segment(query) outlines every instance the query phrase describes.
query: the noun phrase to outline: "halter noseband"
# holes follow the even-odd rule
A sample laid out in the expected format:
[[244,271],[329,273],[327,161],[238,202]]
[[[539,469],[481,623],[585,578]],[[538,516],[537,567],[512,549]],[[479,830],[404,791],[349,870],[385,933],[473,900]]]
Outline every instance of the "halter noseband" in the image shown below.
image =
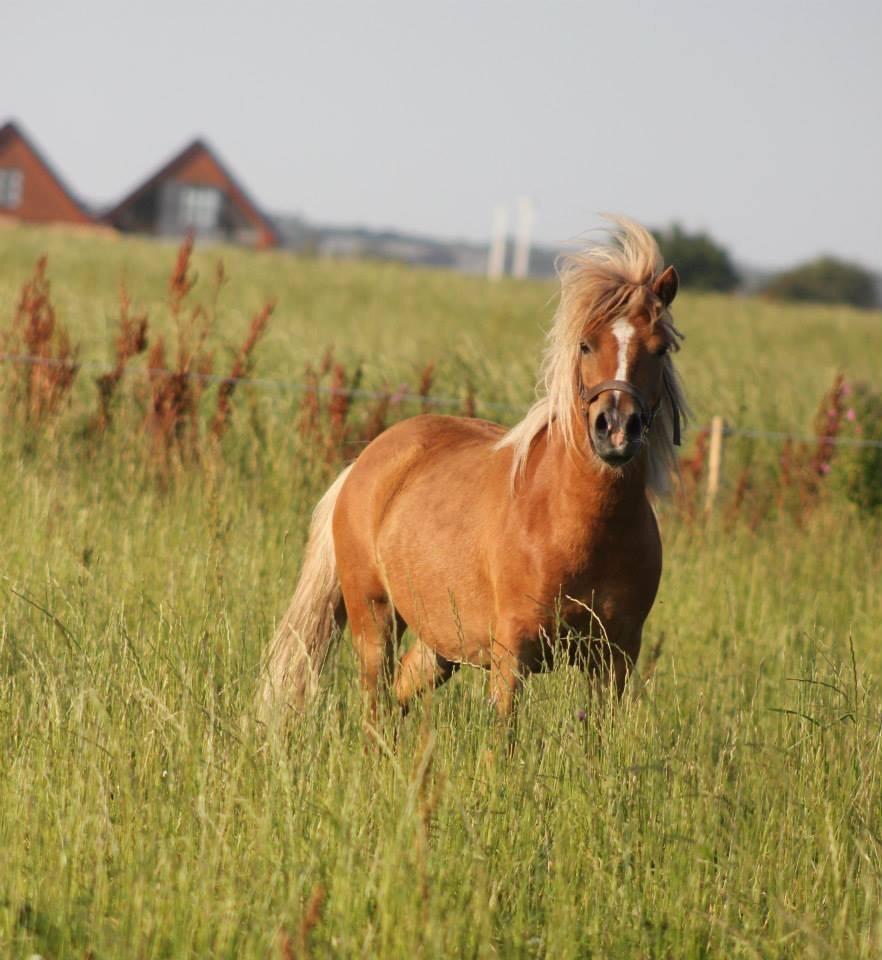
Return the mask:
[[[584,412],[586,413],[591,402],[604,392],[613,391],[621,391],[629,394],[636,400],[644,424],[641,439],[645,439],[660,409],[660,400],[654,407],[650,409],[642,393],[632,384],[626,381],[618,380],[603,380],[588,390],[583,383],[580,388],[580,395]],[[681,422],[680,411],[669,383],[665,378],[664,386],[672,406],[673,432],[673,444],[680,447],[681,439]]]

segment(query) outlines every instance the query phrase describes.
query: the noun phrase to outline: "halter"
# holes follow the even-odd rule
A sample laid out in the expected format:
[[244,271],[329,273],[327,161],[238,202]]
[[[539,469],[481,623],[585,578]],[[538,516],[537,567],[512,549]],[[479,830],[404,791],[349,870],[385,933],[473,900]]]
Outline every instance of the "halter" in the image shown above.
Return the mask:
[[[626,381],[618,380],[603,380],[588,390],[583,383],[580,387],[580,396],[585,414],[591,402],[604,392],[613,391],[621,391],[629,394],[636,400],[644,424],[641,437],[641,442],[645,439],[660,409],[661,401],[650,409],[642,393],[632,384]],[[673,444],[680,447],[681,439],[681,417],[679,408],[670,385],[665,377],[664,386],[671,403],[673,424]]]

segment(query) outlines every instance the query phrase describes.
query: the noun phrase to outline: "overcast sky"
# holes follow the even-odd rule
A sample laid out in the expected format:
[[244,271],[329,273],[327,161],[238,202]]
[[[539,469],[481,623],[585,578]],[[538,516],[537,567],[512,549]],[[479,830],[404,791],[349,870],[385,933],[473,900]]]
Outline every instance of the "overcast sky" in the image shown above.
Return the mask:
[[447,237],[486,238],[494,206],[526,193],[536,204],[536,234],[544,242],[561,245],[596,225],[598,211],[622,212],[655,226],[677,219],[690,228],[707,228],[744,263],[775,267],[827,251],[882,269],[882,0],[729,0],[663,0],[428,2],[417,0],[190,2],[186,0],[44,2],[3,0],[0,118],[18,118],[79,194],[92,202],[115,200],[195,135],[205,135],[264,207],[273,212],[299,212],[318,222],[388,226]]

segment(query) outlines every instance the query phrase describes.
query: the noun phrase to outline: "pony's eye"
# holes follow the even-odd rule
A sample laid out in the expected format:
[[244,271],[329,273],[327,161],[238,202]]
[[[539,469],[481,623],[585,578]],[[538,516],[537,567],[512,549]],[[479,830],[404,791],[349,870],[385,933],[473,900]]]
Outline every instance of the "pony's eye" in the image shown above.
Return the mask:
[[582,355],[586,355],[591,353],[591,348],[587,342],[582,341],[580,344],[580,350]]
[[658,357],[662,357],[666,355],[669,351],[670,344],[664,344],[653,353]]

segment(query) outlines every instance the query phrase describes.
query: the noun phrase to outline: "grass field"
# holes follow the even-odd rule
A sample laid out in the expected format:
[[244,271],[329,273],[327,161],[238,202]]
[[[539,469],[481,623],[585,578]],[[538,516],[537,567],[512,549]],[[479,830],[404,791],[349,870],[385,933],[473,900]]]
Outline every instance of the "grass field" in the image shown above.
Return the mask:
[[[514,757],[504,755],[479,673],[467,671],[404,721],[388,721],[385,752],[365,750],[353,660],[345,643],[330,668],[318,708],[283,739],[268,740],[255,724],[253,707],[261,652],[292,591],[310,510],[328,475],[297,431],[299,396],[291,389],[241,388],[224,446],[162,487],[151,477],[136,428],[121,421],[97,448],[81,440],[95,401],[91,378],[81,374],[69,408],[35,438],[6,419],[0,442],[0,953],[13,957],[339,956],[344,957],[882,957],[882,521],[831,494],[809,513],[774,517],[753,530],[747,522],[689,524],[662,508],[666,574],[647,629],[649,643],[665,640],[647,695],[594,722],[580,719],[588,694],[579,676],[565,669],[528,682]],[[256,376],[297,382],[329,343],[348,364],[364,361],[366,388],[412,382],[426,362],[437,362],[436,393],[457,398],[473,382],[479,403],[508,405],[507,421],[529,402],[554,286],[530,282],[500,283],[378,264],[336,263],[224,250],[230,282],[213,347],[221,367],[266,296],[279,301],[269,333],[255,353]],[[700,424],[717,412],[740,426],[805,432],[836,372],[880,383],[882,315],[686,294],[674,313],[688,339],[678,360]],[[172,247],[26,230],[0,231],[0,327],[6,327],[18,289],[40,253],[48,251],[54,298],[86,361],[109,362],[119,277],[160,327]],[[775,463],[775,445],[742,440],[728,444],[729,463]],[[196,256],[206,276],[217,252]]]

